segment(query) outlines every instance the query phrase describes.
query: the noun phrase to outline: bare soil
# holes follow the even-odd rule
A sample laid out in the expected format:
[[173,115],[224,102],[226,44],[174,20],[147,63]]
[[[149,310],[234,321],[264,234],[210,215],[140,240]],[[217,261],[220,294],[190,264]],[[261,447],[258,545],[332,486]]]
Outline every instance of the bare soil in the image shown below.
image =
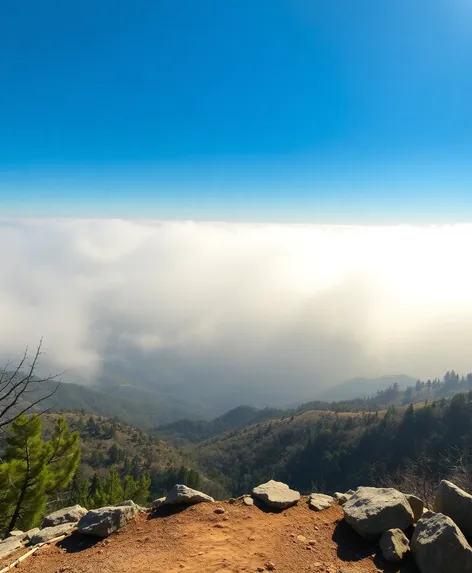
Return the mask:
[[[118,532],[103,540],[75,534],[53,545],[45,546],[21,563],[14,571],[34,573],[245,573],[271,570],[281,573],[298,573],[306,571],[325,573],[369,573],[374,572],[397,573],[417,573],[411,559],[401,566],[386,563],[381,556],[377,544],[364,541],[342,521],[342,509],[336,505],[326,511],[316,512],[309,509],[305,498],[296,506],[278,513],[270,512],[260,506],[245,506],[241,500],[233,504],[226,502],[211,504],[206,503],[184,508],[162,508],[153,515],[142,514]],[[10,563],[22,553],[9,557],[3,565]],[[223,514],[214,513],[217,507],[225,509]]]

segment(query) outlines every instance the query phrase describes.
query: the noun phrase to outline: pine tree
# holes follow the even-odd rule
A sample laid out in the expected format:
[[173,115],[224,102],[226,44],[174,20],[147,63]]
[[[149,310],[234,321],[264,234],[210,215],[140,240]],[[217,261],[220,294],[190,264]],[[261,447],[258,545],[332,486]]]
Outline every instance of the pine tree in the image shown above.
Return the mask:
[[114,505],[119,502],[123,501],[124,497],[123,486],[122,487],[120,476],[116,468],[111,468],[106,478],[105,483],[104,490],[107,497],[107,503],[110,505]]
[[78,504],[86,508],[88,508],[90,504],[89,499],[89,489],[90,485],[89,481],[83,474],[80,469],[75,475],[71,483],[70,488],[69,504],[72,505]]
[[136,504],[144,504],[148,501],[149,495],[149,490],[151,482],[150,477],[146,476],[142,476],[139,480],[135,480],[131,475],[126,475],[124,479],[123,488],[123,495],[124,499],[129,499],[133,500]]
[[90,483],[89,492],[89,508],[95,508],[104,506],[107,502],[107,497],[105,493],[103,480],[101,478],[97,473],[94,473]]
[[12,423],[7,439],[3,461],[0,465],[0,483],[2,490],[0,501],[0,521],[5,533],[9,533],[19,524],[24,530],[34,525],[44,511],[48,497],[69,484],[78,467],[80,452],[77,433],[69,434],[66,422],[62,418],[57,421],[51,440],[44,442],[41,436],[42,424],[39,415],[28,418],[23,414]]

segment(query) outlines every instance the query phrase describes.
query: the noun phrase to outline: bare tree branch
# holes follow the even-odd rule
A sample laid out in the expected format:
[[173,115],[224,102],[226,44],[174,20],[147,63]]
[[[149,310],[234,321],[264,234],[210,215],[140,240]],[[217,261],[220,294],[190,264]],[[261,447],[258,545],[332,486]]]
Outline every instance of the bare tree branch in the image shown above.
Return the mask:
[[[42,353],[42,338],[36,349],[32,361],[28,364],[28,346],[25,350],[16,367],[10,370],[11,360],[0,370],[0,429],[9,425],[18,417],[31,411],[36,411],[36,407],[53,396],[59,387],[61,374],[50,374],[44,377],[37,377],[35,373]],[[49,382],[55,382],[54,388],[50,389]],[[41,412],[47,411],[50,407]]]

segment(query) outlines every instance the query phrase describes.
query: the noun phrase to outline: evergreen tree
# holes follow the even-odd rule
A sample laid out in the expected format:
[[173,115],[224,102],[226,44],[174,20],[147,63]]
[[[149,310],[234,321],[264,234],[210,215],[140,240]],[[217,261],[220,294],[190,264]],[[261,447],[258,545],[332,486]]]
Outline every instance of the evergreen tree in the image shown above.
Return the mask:
[[0,465],[0,484],[2,488],[0,503],[0,522],[5,535],[19,525],[24,529],[28,529],[36,523],[44,510],[48,496],[65,487],[69,484],[77,469],[80,456],[77,433],[70,434],[65,422],[62,418],[57,421],[51,440],[44,442],[41,436],[42,424],[39,415],[28,418],[23,414],[12,423],[7,439],[3,461]]
[[71,483],[70,495],[69,500],[69,504],[72,505],[78,504],[86,508],[88,508],[90,504],[89,499],[89,481],[83,474],[80,469],[75,475]]
[[105,493],[108,505],[114,505],[124,500],[124,496],[123,485],[122,487],[120,476],[116,468],[111,468],[106,478],[104,488]]
[[136,504],[144,504],[148,501],[149,495],[149,491],[151,480],[148,476],[142,476],[139,480],[135,480],[131,475],[126,475],[124,479],[123,488],[123,493],[124,499],[129,499],[133,500]]
[[89,495],[88,508],[96,508],[104,506],[107,504],[107,496],[105,492],[103,480],[101,478],[97,473],[94,473],[90,483],[89,491]]

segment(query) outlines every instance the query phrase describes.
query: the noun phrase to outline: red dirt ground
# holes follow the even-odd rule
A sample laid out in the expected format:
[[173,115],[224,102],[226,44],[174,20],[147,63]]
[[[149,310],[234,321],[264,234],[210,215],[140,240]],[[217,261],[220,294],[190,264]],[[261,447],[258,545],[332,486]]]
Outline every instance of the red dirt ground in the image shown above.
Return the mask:
[[[45,546],[21,563],[14,571],[26,573],[244,573],[273,570],[280,573],[318,572],[323,573],[371,573],[375,572],[396,573],[412,573],[417,571],[411,560],[400,566],[388,564],[381,557],[377,544],[364,541],[342,521],[342,510],[337,506],[321,512],[314,512],[307,507],[306,497],[296,506],[279,513],[268,512],[257,506],[246,506],[239,500],[232,505],[228,502],[206,503],[170,512],[163,507],[154,515],[142,514],[118,532],[103,540],[75,534],[54,545]],[[224,507],[225,514],[214,514],[215,507]],[[12,562],[18,554],[9,557],[0,567]]]

